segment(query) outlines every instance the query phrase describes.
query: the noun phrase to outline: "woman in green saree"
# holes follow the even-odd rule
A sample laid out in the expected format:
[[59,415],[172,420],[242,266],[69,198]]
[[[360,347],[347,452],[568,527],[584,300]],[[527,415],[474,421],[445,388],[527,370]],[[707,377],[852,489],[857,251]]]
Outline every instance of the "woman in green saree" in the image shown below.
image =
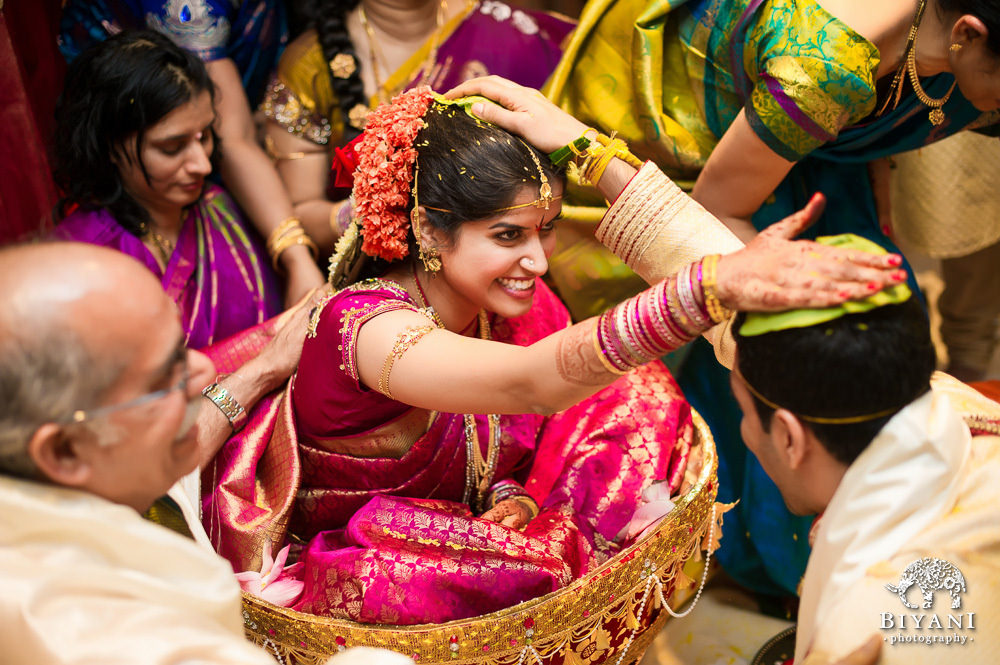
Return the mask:
[[[578,118],[604,132],[617,131],[637,155],[654,161],[672,178],[692,188],[692,196],[744,238],[802,206],[814,191],[823,191],[830,201],[825,216],[810,230],[816,234],[853,232],[895,250],[880,227],[867,162],[916,148],[962,130],[986,127],[996,121],[1000,97],[1000,5],[986,0],[822,0],[595,0],[587,5],[577,30],[548,86],[549,97]],[[743,498],[724,526],[727,542],[719,560],[738,581],[763,593],[795,593],[808,555],[809,520],[790,516],[763,470],[745,451],[739,435],[739,413],[727,386],[727,377],[704,344],[695,344],[679,377],[686,396],[710,423],[720,449],[720,499]],[[592,207],[604,204],[584,189],[574,189],[576,207],[565,206],[559,248],[551,261],[550,275],[576,317],[602,309],[632,293],[642,282],[593,241]]]

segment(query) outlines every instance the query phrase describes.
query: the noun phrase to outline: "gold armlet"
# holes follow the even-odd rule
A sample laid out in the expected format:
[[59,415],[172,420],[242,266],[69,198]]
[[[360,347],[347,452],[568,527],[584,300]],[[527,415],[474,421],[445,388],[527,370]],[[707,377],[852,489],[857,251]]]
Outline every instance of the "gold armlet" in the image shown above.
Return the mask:
[[396,360],[400,359],[408,350],[430,332],[436,329],[435,326],[428,325],[407,328],[398,334],[390,353],[386,356],[376,390],[390,399],[394,399],[389,388],[389,379],[392,368]]

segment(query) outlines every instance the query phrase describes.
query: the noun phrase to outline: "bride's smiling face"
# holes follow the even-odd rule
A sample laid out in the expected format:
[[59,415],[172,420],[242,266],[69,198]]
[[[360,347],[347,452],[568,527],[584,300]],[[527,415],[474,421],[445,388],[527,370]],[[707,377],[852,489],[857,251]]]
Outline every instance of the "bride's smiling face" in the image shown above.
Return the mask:
[[[452,292],[452,298],[461,299],[470,309],[485,309],[507,318],[524,315],[531,307],[538,280],[548,269],[548,260],[555,248],[555,221],[561,210],[562,183],[554,182],[553,190],[554,199],[547,210],[533,205],[514,209],[483,220],[462,223],[448,241],[438,243],[442,264],[440,276]],[[538,187],[523,187],[511,205],[530,203],[538,198]]]

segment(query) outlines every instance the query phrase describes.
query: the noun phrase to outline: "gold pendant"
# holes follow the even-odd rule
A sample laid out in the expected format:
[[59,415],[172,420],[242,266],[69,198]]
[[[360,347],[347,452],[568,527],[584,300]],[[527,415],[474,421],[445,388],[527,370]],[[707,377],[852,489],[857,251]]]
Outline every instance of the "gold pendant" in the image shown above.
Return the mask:
[[933,126],[937,126],[941,125],[945,119],[945,114],[941,108],[935,108],[929,112],[929,119]]

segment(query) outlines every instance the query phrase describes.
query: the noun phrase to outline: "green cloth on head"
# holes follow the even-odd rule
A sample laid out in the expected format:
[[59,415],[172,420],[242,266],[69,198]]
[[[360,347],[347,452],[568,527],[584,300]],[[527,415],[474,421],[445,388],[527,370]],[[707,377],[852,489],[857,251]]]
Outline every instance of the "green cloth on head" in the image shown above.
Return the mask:
[[463,97],[455,99],[448,99],[439,94],[435,93],[434,98],[435,102],[442,105],[451,106],[460,106],[471,117],[477,121],[492,124],[475,115],[472,110],[473,103],[482,102],[496,105],[496,103],[485,97],[477,95]]
[[[739,330],[740,335],[748,337],[794,328],[811,327],[846,315],[866,312],[881,306],[904,303],[913,294],[905,283],[891,286],[863,299],[848,301],[839,305],[825,308],[809,308],[790,310],[779,312],[749,312]],[[876,254],[887,254],[886,250],[871,241],[850,233],[841,235],[817,237],[816,243],[846,249],[858,250]]]

